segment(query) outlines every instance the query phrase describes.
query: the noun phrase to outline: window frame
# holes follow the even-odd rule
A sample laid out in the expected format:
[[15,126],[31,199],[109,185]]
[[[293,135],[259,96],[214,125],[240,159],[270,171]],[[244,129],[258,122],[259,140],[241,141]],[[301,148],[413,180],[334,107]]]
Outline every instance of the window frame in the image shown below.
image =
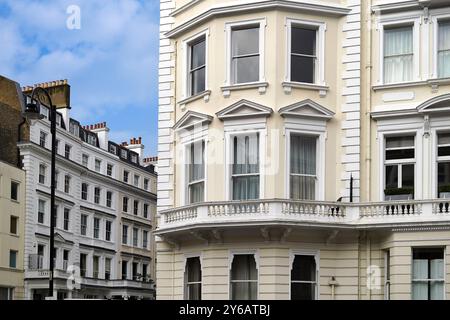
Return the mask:
[[[12,179],[10,182],[10,200],[14,202],[20,202],[20,195],[21,197],[20,191],[20,187],[21,183],[18,181]],[[15,199],[12,197],[13,193],[13,185],[17,186],[16,187],[16,197]]]
[[226,201],[230,201],[233,199],[232,180],[232,164],[234,160],[234,155],[233,138],[240,135],[259,134],[259,199],[249,200],[247,201],[255,201],[259,200],[264,199],[265,175],[265,160],[266,138],[266,134],[267,130],[264,126],[264,128],[253,128],[245,130],[231,130],[225,132],[225,142],[226,146],[225,155],[226,159],[225,166],[225,182],[226,192]]
[[[259,288],[260,282],[260,261],[259,250],[255,249],[244,249],[240,250],[233,250],[229,251],[228,266],[228,300],[232,300],[231,280],[232,272],[232,264],[234,260],[234,256],[237,255],[252,255],[254,256],[257,272],[257,279],[256,281],[257,285],[256,300],[260,300],[260,292]],[[256,280],[251,280],[254,281]]]
[[[190,299],[189,298],[189,293],[188,286],[194,284],[200,284],[200,294],[201,292],[200,300],[202,300],[203,290],[203,257],[201,253],[186,253],[185,255],[184,253],[183,272],[183,296],[184,300],[192,300]],[[187,263],[189,258],[198,258],[200,262],[200,264],[201,280],[198,282],[188,282],[187,267]]]
[[438,70],[438,55],[439,23],[443,21],[446,22],[450,22],[450,13],[448,9],[449,8],[445,8],[445,13],[438,9],[434,12],[438,13],[431,13],[431,20],[433,31],[433,35],[432,56],[433,54],[432,63],[432,70],[431,79],[445,79],[450,77],[450,75],[447,77],[439,77]]
[[[70,230],[70,208],[64,207],[63,212],[63,230],[68,231]],[[67,219],[66,216],[66,212],[67,214]]]
[[[184,80],[182,82],[182,99],[201,95],[208,90],[208,69],[209,64],[208,61],[209,29],[205,29],[187,38],[182,41],[183,58],[182,67],[183,76]],[[192,45],[197,44],[201,38],[204,38],[205,44],[205,66],[204,64],[205,72],[205,89],[202,91],[192,95],[191,80],[191,74],[192,70],[190,70],[191,52]]]
[[[47,165],[44,163],[40,163],[38,167],[38,183],[41,184],[45,185],[46,184],[47,176]],[[43,168],[43,174],[41,174],[41,168]],[[41,177],[43,177],[43,181],[41,183]],[[55,179],[56,181],[56,178]]]
[[[242,20],[244,21],[227,22],[225,23],[226,41],[226,64],[226,73],[225,86],[237,86],[265,82],[265,40],[266,18],[260,18],[262,19]],[[232,63],[232,56],[231,52],[232,44],[232,30],[237,28],[250,26],[252,25],[258,25],[259,29],[259,76],[257,81],[237,83],[233,83],[231,79],[232,77],[232,69],[231,71]]]
[[325,158],[325,133],[314,132],[302,130],[294,129],[286,129],[286,166],[287,170],[286,177],[286,195],[287,199],[291,199],[290,180],[291,182],[291,163],[290,159],[291,155],[291,139],[292,135],[299,135],[312,137],[316,137],[316,172],[315,195],[315,199],[312,201],[324,200],[325,197],[324,192],[325,184],[324,180]]
[[[194,204],[190,200],[190,187],[196,184],[203,183],[203,200],[202,202],[206,201],[206,184],[207,160],[206,162],[207,156],[207,142],[206,138],[200,138],[191,141],[184,144],[184,159],[183,163],[185,164],[183,169],[185,172],[185,193],[186,205]],[[203,179],[197,180],[190,182],[189,181],[190,172],[189,163],[191,159],[191,146],[197,143],[202,143],[203,147],[203,156],[204,168]]]
[[315,260],[316,266],[316,279],[315,283],[316,287],[315,292],[315,299],[313,300],[320,300],[320,250],[309,250],[291,249],[289,255],[289,300],[291,300],[291,288],[292,284],[291,273],[293,266],[294,260],[296,255],[311,256],[313,256]]
[[[325,77],[325,44],[326,42],[325,33],[327,29],[325,22],[291,18],[286,18],[286,46],[285,81],[292,83],[306,85],[315,85],[326,86]],[[316,29],[316,59],[314,75],[314,79],[313,83],[292,81],[291,78],[291,66],[292,28],[295,27],[303,27],[307,29]]]
[[[410,268],[411,276],[410,283],[411,287],[410,294],[410,299],[414,301],[418,301],[417,300],[413,300],[413,291],[412,287],[414,282],[426,282],[429,287],[431,281],[438,281],[443,283],[443,301],[446,300],[446,283],[447,285],[446,277],[446,273],[447,269],[446,264],[447,261],[446,256],[446,247],[444,246],[424,246],[422,247],[411,247],[411,270]],[[414,250],[418,250],[416,249],[421,250],[436,249],[440,249],[442,250],[443,260],[443,279],[429,279],[431,278],[423,279],[414,279],[413,276],[414,251]],[[432,300],[428,298],[426,301],[430,301]]]
[[[409,165],[413,164],[414,166],[415,179],[414,180],[414,189],[413,200],[417,200],[417,196],[418,192],[416,190],[419,178],[417,174],[418,172],[418,159],[421,157],[418,157],[419,152],[418,149],[418,143],[419,139],[418,132],[412,132],[410,131],[406,132],[402,132],[401,134],[393,133],[395,134],[388,133],[384,134],[382,144],[383,144],[382,155],[382,176],[383,178],[381,186],[382,198],[381,196],[382,201],[390,201],[386,199],[385,191],[386,187],[386,166],[398,166],[398,183],[397,188],[403,188],[403,184],[401,187],[398,185],[402,183],[402,177],[403,165]],[[386,160],[386,139],[393,137],[405,137],[408,136],[414,136],[414,161],[409,160],[412,158],[402,159]],[[402,168],[400,171],[400,167]]]
[[[421,16],[415,16],[405,17],[397,16],[379,20],[377,27],[379,36],[379,60],[378,85],[394,85],[420,81],[421,77],[420,71],[421,67],[420,56],[420,27]],[[413,63],[412,78],[410,81],[398,82],[392,82],[386,83],[384,75],[384,45],[385,29],[387,28],[404,27],[407,26],[412,26],[413,48]]]
[[439,126],[430,130],[431,135],[432,153],[432,159],[431,166],[433,174],[431,175],[432,191],[432,198],[437,199],[447,199],[445,198],[439,198],[439,189],[438,182],[439,184],[438,175],[439,163],[450,163],[450,156],[438,156],[438,138],[439,134],[450,133],[447,125],[450,125],[450,121],[446,121],[444,122],[439,121]]

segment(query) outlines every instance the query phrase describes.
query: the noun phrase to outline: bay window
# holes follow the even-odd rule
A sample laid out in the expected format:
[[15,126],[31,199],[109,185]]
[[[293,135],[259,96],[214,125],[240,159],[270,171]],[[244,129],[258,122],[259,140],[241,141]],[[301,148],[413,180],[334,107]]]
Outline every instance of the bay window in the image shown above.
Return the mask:
[[259,81],[260,77],[260,45],[259,41],[260,35],[260,28],[259,24],[250,24],[252,25],[236,26],[231,28],[231,84],[236,84],[254,82]]
[[413,26],[409,26],[405,26],[385,27],[384,32],[384,48],[383,52],[384,66],[383,64],[384,72],[384,84],[405,82],[413,80],[414,65]]
[[204,35],[188,43],[188,88],[189,96],[195,95],[204,91],[206,86],[206,38]]
[[230,275],[231,273],[230,283],[231,291],[231,300],[257,300],[258,273],[254,254],[235,254],[233,258]]
[[314,255],[295,255],[294,258],[291,271],[291,300],[315,300],[317,296],[317,271],[316,260]]
[[192,143],[188,146],[188,162],[187,166],[188,180],[188,195],[189,203],[194,203],[204,201],[205,181],[205,143],[203,140],[198,142]]
[[438,77],[443,78],[450,77],[450,21],[443,21],[438,23],[438,50],[437,54],[438,58]]
[[291,134],[290,139],[290,199],[300,199],[315,200],[316,196],[316,191],[317,171],[316,167],[317,159],[316,153],[317,143],[317,137],[297,134]]
[[237,135],[232,138],[232,157],[233,161],[232,166],[232,200],[243,200],[258,199],[260,195],[260,178],[259,139],[259,133],[251,133],[249,134],[245,134]]
[[415,248],[413,251],[412,286],[412,300],[444,300],[445,281],[444,274],[445,276],[444,267],[444,250],[441,248]]
[[415,172],[415,137],[412,135],[408,136],[404,136],[386,137],[385,142],[385,188],[384,193],[387,200],[395,200],[410,199],[414,198]]
[[186,259],[185,276],[185,281],[186,285],[185,290],[185,300],[201,300],[202,275],[201,264],[200,257],[190,257]]

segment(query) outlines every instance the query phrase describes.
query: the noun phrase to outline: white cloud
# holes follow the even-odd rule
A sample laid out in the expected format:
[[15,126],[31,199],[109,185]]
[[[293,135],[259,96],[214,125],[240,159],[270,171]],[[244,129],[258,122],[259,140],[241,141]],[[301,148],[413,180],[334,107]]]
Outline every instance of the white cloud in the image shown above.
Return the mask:
[[[140,136],[156,136],[156,114],[154,109],[157,101],[157,71],[159,36],[159,1],[147,0],[29,0],[3,0],[10,9],[6,17],[0,13],[0,43],[4,44],[0,53],[0,73],[17,81],[24,85],[67,78],[72,87],[72,114],[85,122],[90,122],[107,120],[114,122],[116,116],[121,120],[116,122],[121,126],[120,131],[136,132],[132,122],[133,117],[148,117],[148,128],[143,128]],[[69,30],[66,26],[67,13],[66,8],[73,4],[81,7],[81,30]]]

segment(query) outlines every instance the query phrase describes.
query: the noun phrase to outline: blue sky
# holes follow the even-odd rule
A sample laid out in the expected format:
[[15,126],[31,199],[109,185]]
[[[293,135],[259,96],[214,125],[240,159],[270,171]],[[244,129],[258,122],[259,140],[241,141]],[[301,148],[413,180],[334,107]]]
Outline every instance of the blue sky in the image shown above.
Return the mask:
[[[0,0],[0,74],[19,82],[22,86],[54,80],[68,79],[71,89],[71,116],[84,124],[88,124],[106,121],[110,131],[110,139],[120,143],[134,137],[142,136],[145,147],[145,156],[156,155],[157,146],[158,60],[159,32],[159,1],[155,0]],[[66,23],[70,15],[66,12],[69,5],[77,5],[81,11],[81,28],[77,30],[69,30]]]

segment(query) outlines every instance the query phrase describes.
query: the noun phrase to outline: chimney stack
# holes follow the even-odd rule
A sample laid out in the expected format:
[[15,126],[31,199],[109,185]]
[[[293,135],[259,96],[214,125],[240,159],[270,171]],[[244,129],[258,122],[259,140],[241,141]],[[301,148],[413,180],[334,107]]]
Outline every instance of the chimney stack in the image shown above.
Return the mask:
[[93,124],[84,126],[84,129],[91,131],[97,134],[99,141],[99,147],[105,150],[108,150],[109,134],[109,129],[106,124],[106,122],[100,122],[102,123]]
[[144,150],[144,146],[142,143],[142,137],[139,137],[137,138],[134,137],[130,139],[130,141],[129,145],[124,142],[126,148],[135,152],[138,153],[140,159],[144,158],[143,157]]

